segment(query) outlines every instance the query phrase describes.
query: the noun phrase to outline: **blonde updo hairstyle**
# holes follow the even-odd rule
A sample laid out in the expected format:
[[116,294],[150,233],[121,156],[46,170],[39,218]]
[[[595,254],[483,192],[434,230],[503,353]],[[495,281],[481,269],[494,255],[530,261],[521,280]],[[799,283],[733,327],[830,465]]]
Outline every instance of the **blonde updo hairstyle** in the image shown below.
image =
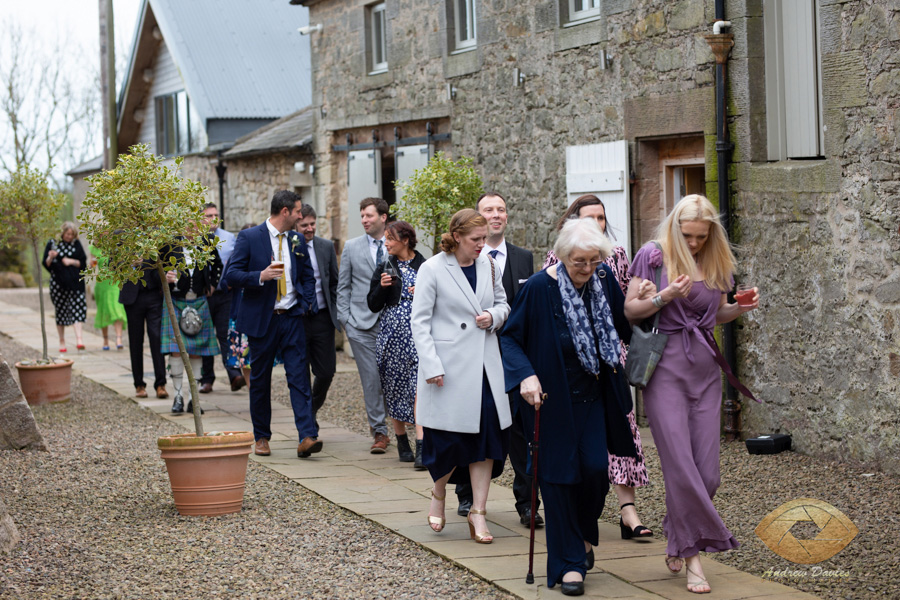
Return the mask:
[[[731,289],[731,279],[735,266],[735,259],[725,230],[721,223],[718,212],[709,200],[702,195],[693,194],[684,197],[659,226],[656,237],[662,249],[667,276],[670,282],[682,274],[691,276],[698,264],[705,277],[704,281],[707,287],[725,292]],[[681,227],[682,223],[704,221],[710,224],[708,237],[695,260],[682,234]]]
[[459,211],[453,215],[450,221],[449,232],[442,234],[441,241],[441,248],[443,252],[450,254],[455,252],[459,245],[453,234],[464,236],[477,227],[486,227],[487,223],[486,219],[474,209],[468,208]]

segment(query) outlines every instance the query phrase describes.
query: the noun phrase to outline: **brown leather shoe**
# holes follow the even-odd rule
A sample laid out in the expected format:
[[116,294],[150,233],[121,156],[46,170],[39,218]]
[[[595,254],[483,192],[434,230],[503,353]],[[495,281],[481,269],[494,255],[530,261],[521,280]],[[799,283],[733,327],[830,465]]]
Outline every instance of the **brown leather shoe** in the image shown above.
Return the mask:
[[374,442],[370,448],[370,454],[384,454],[389,444],[389,438],[384,434],[380,433],[376,433],[374,437]]
[[231,380],[231,391],[237,391],[246,385],[245,378],[241,375],[237,376]]
[[269,445],[267,438],[260,438],[255,445],[254,454],[262,456],[269,456],[271,453]]
[[164,386],[160,386],[156,387],[156,392],[157,398],[163,399],[168,398],[168,394]]
[[212,392],[213,391],[213,387],[211,383],[204,383],[200,386],[199,393],[203,394],[207,394]]
[[136,389],[135,396],[138,398],[147,398],[148,396],[145,386],[137,386]]
[[323,447],[323,442],[313,437],[305,437],[298,446],[297,455],[301,458],[305,458],[314,453],[317,453],[321,451]]

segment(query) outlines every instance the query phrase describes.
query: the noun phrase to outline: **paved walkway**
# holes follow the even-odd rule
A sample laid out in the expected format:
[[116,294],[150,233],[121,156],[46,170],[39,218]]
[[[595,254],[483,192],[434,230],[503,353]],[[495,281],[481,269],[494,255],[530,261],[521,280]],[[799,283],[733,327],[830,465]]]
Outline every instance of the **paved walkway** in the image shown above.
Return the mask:
[[[426,523],[431,482],[427,472],[416,472],[408,465],[397,463],[396,454],[370,455],[368,438],[324,422],[319,436],[325,442],[323,452],[310,459],[296,458],[297,439],[290,408],[273,408],[271,457],[251,455],[251,459],[277,472],[339,506],[370,519],[524,599],[562,598],[560,591],[546,588],[546,549],[543,531],[538,530],[535,546],[535,585],[526,585],[529,543],[528,530],[519,524],[511,489],[492,484],[487,507],[490,529],[495,539],[491,545],[477,545],[469,539],[465,519],[456,515],[453,502],[448,502],[447,525],[441,534],[434,534]],[[621,541],[618,526],[601,523],[595,566],[586,579],[585,598],[673,599],[698,598],[686,590],[684,574],[670,575],[664,565],[665,543],[659,540]],[[190,417],[170,415],[171,400],[157,400],[152,392],[143,402],[134,399],[128,351],[99,352],[102,338],[85,331],[86,353],[67,353],[75,360],[74,371],[138,402],[142,406],[193,431]],[[716,599],[768,598],[782,600],[804,600],[816,597],[704,558],[704,569],[713,591],[703,598]],[[252,430],[246,392],[217,391],[202,397],[205,430]],[[41,349],[40,318],[36,311],[4,302],[0,292],[0,332],[27,346]],[[56,332],[48,310],[50,348],[55,350]],[[148,351],[145,355],[145,372],[153,374]],[[217,371],[220,391],[227,378]],[[651,440],[649,431],[643,433],[645,444]],[[69,345],[74,350],[74,337]]]

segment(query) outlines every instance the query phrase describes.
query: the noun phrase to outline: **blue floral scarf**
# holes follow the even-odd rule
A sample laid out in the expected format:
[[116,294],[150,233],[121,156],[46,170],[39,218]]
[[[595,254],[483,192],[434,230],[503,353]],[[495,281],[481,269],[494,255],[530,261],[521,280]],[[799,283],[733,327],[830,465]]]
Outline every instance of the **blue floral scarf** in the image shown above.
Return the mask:
[[[557,267],[557,278],[562,300],[565,316],[581,365],[588,372],[595,375],[600,373],[600,358],[611,367],[617,367],[620,359],[620,339],[615,328],[611,311],[599,277],[606,274],[600,266],[585,285],[590,287],[586,290],[591,306],[593,319],[589,319],[582,295],[576,290],[563,262],[558,262]],[[594,335],[590,335],[592,322]],[[594,343],[595,335],[600,344]],[[601,356],[598,358],[598,347]]]

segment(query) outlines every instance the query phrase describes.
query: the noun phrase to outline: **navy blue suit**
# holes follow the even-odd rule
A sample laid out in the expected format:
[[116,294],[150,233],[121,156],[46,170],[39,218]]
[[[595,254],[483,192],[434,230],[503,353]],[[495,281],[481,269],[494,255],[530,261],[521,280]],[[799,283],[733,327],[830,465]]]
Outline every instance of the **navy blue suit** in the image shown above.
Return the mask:
[[226,284],[234,288],[243,288],[243,296],[236,324],[237,330],[248,336],[251,363],[250,408],[256,440],[271,437],[271,376],[275,355],[280,349],[290,390],[291,403],[300,440],[309,437],[316,437],[318,433],[311,411],[311,397],[303,320],[299,317],[317,310],[314,273],[311,264],[305,239],[294,231],[286,231],[289,253],[284,257],[285,269],[290,268],[291,280],[296,292],[296,302],[285,314],[274,313],[277,293],[277,280],[266,281],[260,286],[260,273],[271,264],[273,254],[268,227],[265,222],[260,225],[240,232],[226,270]]

